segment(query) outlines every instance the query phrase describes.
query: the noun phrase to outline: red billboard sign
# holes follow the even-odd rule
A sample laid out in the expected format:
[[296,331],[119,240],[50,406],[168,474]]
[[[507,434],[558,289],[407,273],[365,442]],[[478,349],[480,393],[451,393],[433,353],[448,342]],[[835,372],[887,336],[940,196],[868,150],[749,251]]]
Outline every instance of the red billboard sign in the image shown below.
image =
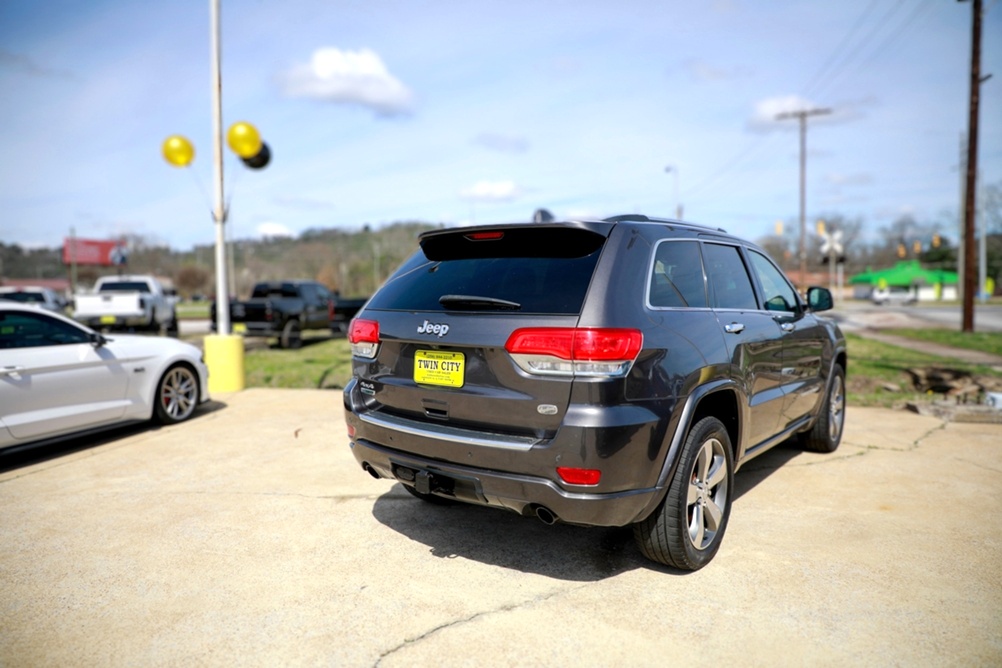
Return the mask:
[[87,265],[116,266],[126,264],[127,250],[124,243],[117,241],[110,241],[75,238],[65,238],[63,250],[63,264],[68,265],[73,263]]

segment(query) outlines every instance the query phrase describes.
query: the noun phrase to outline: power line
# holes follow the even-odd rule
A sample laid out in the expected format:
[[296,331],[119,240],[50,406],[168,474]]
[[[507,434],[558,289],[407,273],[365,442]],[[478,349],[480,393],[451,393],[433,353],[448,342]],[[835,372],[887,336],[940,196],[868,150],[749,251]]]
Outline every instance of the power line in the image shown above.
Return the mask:
[[[820,95],[846,74],[859,70],[899,40],[909,26],[933,5],[933,0],[927,0],[918,6],[900,23],[891,26],[893,20],[900,10],[908,5],[904,0],[900,0],[889,7],[861,38],[857,40],[857,36],[880,4],[880,0],[872,0],[860,14],[820,68],[809,78],[807,84],[801,88],[803,97]],[[747,159],[761,152],[774,139],[776,135],[762,135],[750,141],[736,152],[717,169],[683,194],[687,199],[718,183],[722,178]],[[869,46],[879,39],[877,46],[870,51]],[[891,25],[889,33],[883,29]]]
[[867,55],[867,48],[877,35],[879,30],[896,11],[900,5],[894,6],[885,16],[881,24],[869,33],[866,38],[828,79],[820,84],[811,94],[819,94],[832,86],[837,81],[848,73],[854,73],[870,63],[894,43],[898,41],[905,31],[916,19],[933,6],[932,0],[927,0],[923,3],[916,5],[911,13],[895,26],[891,27],[884,35],[880,42]]
[[865,10],[862,12],[853,25],[833,51],[829,58],[808,82],[803,89],[806,95],[833,64],[842,56],[842,52],[847,48],[857,32],[862,26],[869,15],[876,7],[879,3],[879,0],[872,0]]
[[[900,0],[888,9],[877,22],[871,25],[870,29],[838,65],[833,73],[828,77],[827,81],[822,83],[818,89],[811,92],[818,94],[829,84],[840,76],[853,62],[858,57],[864,52],[870,43],[888,22],[891,18],[904,4],[903,0]],[[869,11],[865,9],[864,14]]]

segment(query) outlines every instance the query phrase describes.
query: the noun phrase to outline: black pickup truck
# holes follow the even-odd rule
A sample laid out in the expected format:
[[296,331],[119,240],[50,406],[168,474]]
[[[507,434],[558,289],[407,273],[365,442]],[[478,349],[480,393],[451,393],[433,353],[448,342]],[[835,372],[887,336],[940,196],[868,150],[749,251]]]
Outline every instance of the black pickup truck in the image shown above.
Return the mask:
[[[341,299],[338,293],[329,291],[324,285],[314,281],[264,281],[255,285],[248,301],[230,301],[230,320],[233,333],[241,334],[245,336],[277,338],[282,348],[300,348],[302,331],[309,329],[329,329],[334,333],[346,331],[349,322],[365,303],[366,299]],[[216,307],[214,303],[212,310],[213,330],[216,326]]]

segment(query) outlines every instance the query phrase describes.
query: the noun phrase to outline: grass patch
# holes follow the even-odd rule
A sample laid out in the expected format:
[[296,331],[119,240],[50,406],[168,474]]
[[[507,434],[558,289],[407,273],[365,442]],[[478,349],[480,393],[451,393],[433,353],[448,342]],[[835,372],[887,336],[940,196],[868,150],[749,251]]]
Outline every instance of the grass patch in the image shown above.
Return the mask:
[[888,330],[888,333],[916,340],[931,342],[958,348],[975,350],[1002,356],[1002,333],[994,332],[971,332],[967,333],[957,330],[947,329],[909,328]]
[[179,319],[208,319],[210,315],[211,302],[204,301],[202,302],[183,302],[176,304],[175,309],[176,314]]
[[293,389],[342,389],[351,377],[351,360],[350,345],[345,338],[311,337],[307,333],[303,338],[303,345],[300,349],[290,350],[268,347],[247,350],[244,357],[246,386]]
[[[905,371],[910,368],[934,366],[966,370],[976,375],[1002,377],[1000,373],[988,367],[966,364],[952,358],[933,355],[873,340],[851,333],[846,333],[848,358],[847,387],[847,398],[850,405],[867,406],[898,407],[908,401],[921,401],[931,399],[927,395],[918,393],[913,389],[911,376]],[[888,384],[897,385],[901,391],[885,389]],[[901,331],[896,329],[895,334]]]
[[[908,401],[928,401],[932,397],[913,391],[911,377],[905,372],[908,368],[937,366],[967,370],[974,374],[1002,378],[1002,374],[987,367],[963,364],[951,358],[940,357],[868,339],[852,333],[846,333],[849,362],[847,377],[847,399],[851,406],[899,407]],[[332,338],[322,335],[311,338],[307,332],[302,349],[286,350],[275,347],[262,347],[246,350],[244,361],[247,387],[306,389],[342,389],[351,377],[351,360],[350,345],[345,338]],[[888,384],[896,385],[900,390],[885,389]]]

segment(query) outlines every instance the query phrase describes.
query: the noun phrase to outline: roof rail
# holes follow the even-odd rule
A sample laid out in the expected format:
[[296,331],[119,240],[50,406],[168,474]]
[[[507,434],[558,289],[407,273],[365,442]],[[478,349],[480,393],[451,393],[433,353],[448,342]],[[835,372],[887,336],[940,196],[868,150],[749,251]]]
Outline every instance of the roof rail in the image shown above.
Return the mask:
[[623,214],[602,219],[606,222],[641,222],[662,223],[698,229],[727,233],[726,229],[719,227],[713,227],[671,219],[658,218],[654,218],[641,214]]

